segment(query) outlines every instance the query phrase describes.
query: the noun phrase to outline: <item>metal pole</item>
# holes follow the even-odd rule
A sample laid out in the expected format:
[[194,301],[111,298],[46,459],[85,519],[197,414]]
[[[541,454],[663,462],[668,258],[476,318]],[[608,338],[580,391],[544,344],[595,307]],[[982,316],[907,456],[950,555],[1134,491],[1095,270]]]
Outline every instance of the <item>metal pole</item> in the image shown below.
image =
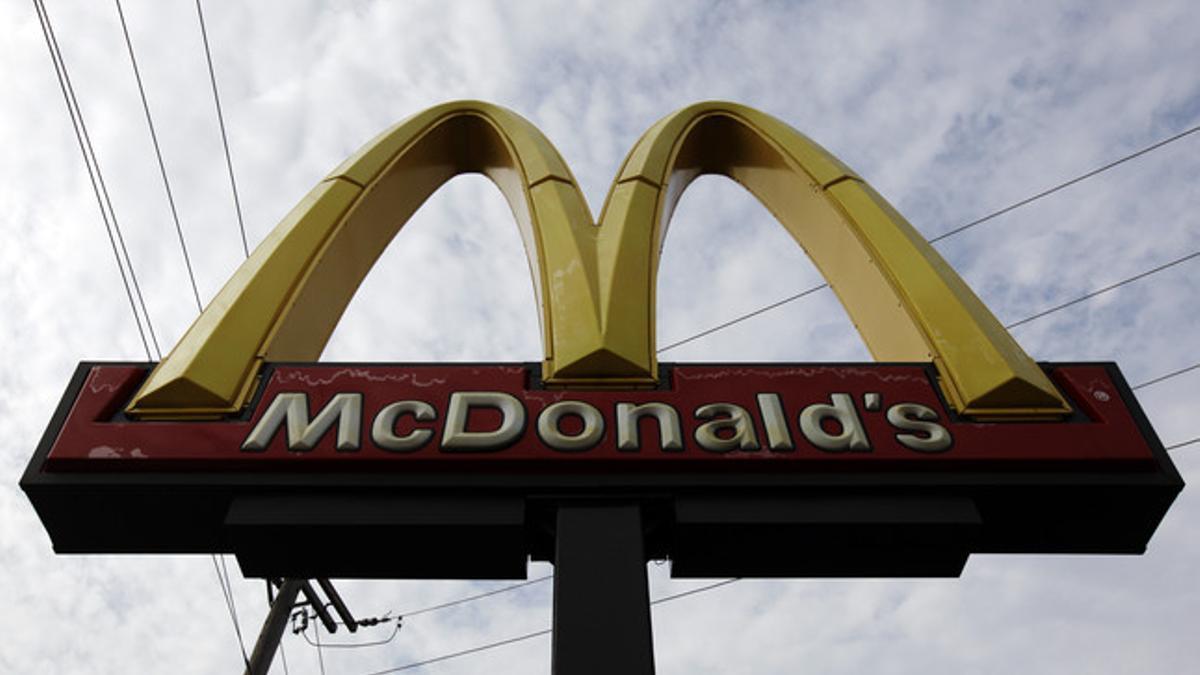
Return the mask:
[[328,579],[324,578],[317,578],[316,581],[326,595],[344,624],[351,633],[356,632],[358,624],[341,597]]
[[335,621],[329,613],[320,597],[307,580],[298,580],[300,585],[300,591],[305,597],[307,601],[329,633],[336,633],[337,629],[337,625]]
[[641,512],[637,505],[566,506],[559,507],[556,527],[552,659],[552,675],[654,675],[654,666],[650,611]]
[[269,670],[303,581],[299,579],[285,579],[276,596],[265,620],[245,671],[245,675],[266,675]]

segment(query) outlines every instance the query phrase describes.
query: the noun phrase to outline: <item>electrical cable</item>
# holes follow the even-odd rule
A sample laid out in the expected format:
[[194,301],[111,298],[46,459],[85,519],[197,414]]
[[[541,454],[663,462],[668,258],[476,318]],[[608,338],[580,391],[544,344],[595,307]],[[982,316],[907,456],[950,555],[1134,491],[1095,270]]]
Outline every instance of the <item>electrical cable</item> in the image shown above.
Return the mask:
[[[378,646],[389,643],[395,639],[401,629],[400,621],[395,620],[392,633],[386,638],[369,642],[351,643],[339,643],[319,642],[315,642],[308,637],[306,629],[299,632],[309,644],[314,647],[331,648],[343,648],[347,649]],[[312,624],[315,630],[319,633],[321,627],[316,624]]]
[[[127,251],[113,212],[111,226],[101,198],[101,191],[111,213],[112,209],[93,149],[89,162],[90,141],[74,96],[61,54],[58,50],[44,5],[40,0],[34,0],[59,81],[93,187],[146,354],[150,359],[150,350],[113,235],[115,229],[125,257],[156,350],[161,355]],[[1200,130],[1197,126],[999,210],[953,229],[928,241],[934,243],[950,237],[1141,156]],[[122,27],[171,211],[198,309],[202,308],[194,273],[183,234],[120,2],[115,0]],[[210,78],[244,252],[248,257],[248,246],[243,219],[200,0],[196,2]],[[1016,327],[1200,256],[1199,251],[1009,324],[1006,328]],[[806,290],[659,349],[660,353],[718,331],[828,287],[824,284]],[[548,629],[380,672],[392,673],[477,652],[546,634],[552,631]],[[549,575],[514,585],[409,612],[405,616],[434,611],[503,593],[553,578]],[[227,576],[223,579],[214,554],[213,562],[234,623],[244,660],[248,662]],[[319,635],[315,644],[304,634],[306,639],[317,648],[322,673],[325,667],[320,653],[323,646],[354,648],[384,644],[394,639],[401,628],[398,621],[392,633],[386,640],[369,643],[321,645]],[[736,582],[734,578],[651,601],[655,605]],[[1134,390],[1162,382],[1200,367],[1199,363],[1133,386]],[[1198,437],[1165,448],[1171,450],[1200,442]],[[287,672],[286,655],[281,654]]]
[[[396,615],[399,620],[430,612],[436,611],[486,598],[492,596],[516,590],[553,579],[553,574],[550,574],[488,591],[425,607],[409,612],[400,612],[396,610],[389,610],[384,616]],[[346,625],[341,621],[336,621],[340,625]]]
[[930,244],[958,234],[969,229],[1088,179],[1148,153],[1200,131],[1199,124],[1141,149],[1041,192],[977,219],[954,228],[929,240]]
[[[74,131],[97,202],[135,322],[148,361],[154,360],[150,348],[151,343],[161,360],[161,353],[129,254],[98,163],[73,87],[46,8],[40,0],[33,0],[59,85],[65,101]],[[138,312],[138,304],[141,304],[142,316]],[[146,327],[141,324],[144,316]],[[120,252],[124,252],[124,263]],[[148,330],[150,339],[146,340]]]
[[457,605],[512,591],[549,580],[554,579],[552,574],[492,590],[446,602],[426,607],[410,612],[394,612],[398,617],[406,618],[451,607]]
[[[1200,250],[1194,252],[1113,283],[1015,321],[1005,324],[1006,329],[1015,328],[1057,312],[1116,289],[1200,257]],[[711,328],[679,341],[670,344],[657,350],[659,354],[672,348],[677,347],[758,315],[816,291],[829,287],[827,283],[806,290],[789,298],[774,303]]]
[[[431,658],[409,663],[393,668],[372,672],[366,675],[384,675],[409,670],[511,644],[550,634],[553,630],[548,628],[518,636]],[[734,583],[741,578],[731,578],[650,601],[650,605],[656,605],[693,595],[705,592]]]
[[1005,325],[1005,329],[1011,329],[1041,318],[1121,287],[1188,261],[1200,257],[1200,251],[1196,251],[1182,257],[1101,288],[1087,293],[1068,301]]
[[828,282],[817,286],[811,287],[788,297],[704,330],[691,336],[657,349],[656,353],[659,354],[691,342],[749,319],[829,287]]
[[[552,631],[546,629],[447,655],[405,665],[395,669],[380,671],[369,675],[381,675],[430,664],[517,642],[547,634]],[[528,581],[434,605],[399,615],[403,617],[410,617],[422,613],[435,611],[453,606],[470,602],[552,579],[554,575],[545,575]],[[1200,363],[1191,365],[1131,386],[1134,391],[1168,380],[1200,368]],[[703,592],[733,583],[739,578],[732,578],[706,586],[663,597],[652,601],[652,605]],[[1193,439],[1165,447],[1166,452],[1200,442],[1200,436]],[[371,642],[364,645],[345,645],[350,647],[363,646],[370,646]]]
[[[514,637],[427,659],[408,663],[394,668],[369,673],[366,675],[386,675],[416,668],[456,658],[550,634],[553,629],[544,629]],[[649,604],[654,605],[705,592],[737,582],[742,578],[735,577],[653,600]],[[1131,388],[1137,389],[1164,381],[1200,367],[1200,362],[1194,365],[1142,383]],[[1168,452],[1184,447],[1200,443],[1200,436],[1167,446],[1163,449]]]
[[326,674],[325,665],[323,659],[323,651],[320,639],[320,626],[315,626],[316,630],[315,632],[316,636],[316,651],[318,658],[319,668],[322,675]]
[[201,0],[196,0],[196,6],[205,54],[216,111],[232,193],[245,257],[249,256],[248,244],[242,211],[233,168],[222,108],[219,97],[214,68],[201,4]]
[[[1080,175],[981,217],[954,228],[927,241],[932,244],[946,239],[1005,214],[1107,171],[1131,160],[1142,156],[1200,131],[1199,124]],[[770,304],[739,316],[691,336],[668,344],[658,349],[656,353],[660,354],[734,325],[819,291],[830,287],[828,283],[822,283]]]
[[211,559],[226,603],[227,609],[229,611],[244,663],[248,669],[250,665],[243,638],[232,597],[232,589],[227,584],[227,579],[222,577],[221,569],[218,563],[216,554],[210,554]]
[[228,599],[229,608],[242,652],[245,654],[245,647],[237,612],[235,598],[232,589],[232,582],[227,567],[225,554],[220,554],[219,557],[221,572],[223,576],[223,586]]
[[[33,1],[55,71],[97,202],[130,306],[147,359],[152,360],[150,344],[161,361],[161,353],[135,272],[108,193],[73,87],[46,8],[41,0]],[[227,577],[223,577],[215,555],[212,555],[214,569],[233,622],[241,653],[245,664],[249,662],[235,608],[231,590],[227,585]],[[142,327],[143,316],[147,327]],[[140,303],[142,314],[137,313]],[[124,264],[120,254],[124,252]]]
[[1164,450],[1169,452],[1176,449],[1195,444],[1200,443],[1200,437],[1196,437],[1189,440],[1173,444],[1164,448]]
[[165,190],[184,260],[196,304],[199,311],[203,309],[195,277],[166,170],[159,143],[151,115],[139,68],[137,63],[120,0],[114,0],[134,74],[141,101]]
[[1135,391],[1162,382],[1191,371],[1200,368],[1200,362],[1194,364],[1171,372],[1166,374],[1140,383],[1131,387],[1131,390]]
[[650,601],[649,605],[655,605],[696,594],[705,592],[740,581],[742,577],[734,577],[717,582],[666,596]]
[[548,628],[537,631],[455,652],[432,658],[405,664],[397,667],[369,673],[366,675],[384,675],[413,669],[496,648],[550,634],[552,630]]

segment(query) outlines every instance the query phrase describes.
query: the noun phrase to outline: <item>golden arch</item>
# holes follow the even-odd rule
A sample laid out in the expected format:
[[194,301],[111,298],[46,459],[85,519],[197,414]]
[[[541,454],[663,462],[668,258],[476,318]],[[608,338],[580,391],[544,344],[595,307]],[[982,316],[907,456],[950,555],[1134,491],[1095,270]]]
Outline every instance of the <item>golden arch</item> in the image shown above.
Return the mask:
[[478,172],[491,178],[508,200],[523,237],[539,304],[544,346],[544,376],[551,385],[632,386],[652,384],[656,376],[654,324],[656,273],[661,246],[673,208],[687,185],[699,175],[714,173],[732,177],[758,197],[808,253],[840,298],[874,356],[883,361],[933,361],[952,405],[961,413],[981,415],[1055,415],[1070,409],[1050,381],[936,251],[874,190],[823,148],[775,118],[736,103],[697,103],[668,116],[649,129],[627,156],[596,224],[571,173],[551,143],[531,123],[504,108],[481,102],[454,102],[432,108],[401,122],[370,142],[316,186],[255,250],[146,381],[130,405],[129,413],[147,416],[220,415],[241,409],[264,360],[317,360],[349,300],[382,251],[415,210],[443,183],[458,174]]

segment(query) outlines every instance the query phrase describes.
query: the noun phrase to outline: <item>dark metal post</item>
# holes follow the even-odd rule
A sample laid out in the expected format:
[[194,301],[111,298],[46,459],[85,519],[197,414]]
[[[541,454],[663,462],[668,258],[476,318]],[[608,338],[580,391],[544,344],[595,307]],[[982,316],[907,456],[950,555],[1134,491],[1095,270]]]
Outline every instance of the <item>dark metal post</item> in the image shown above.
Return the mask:
[[265,620],[245,671],[245,675],[266,675],[269,670],[301,586],[304,582],[299,579],[285,579],[276,595]]
[[637,505],[566,506],[559,507],[556,526],[552,661],[552,675],[653,675],[654,667],[650,612],[641,512]]
[[337,624],[328,611],[320,597],[307,580],[299,580],[300,587],[300,591],[305,597],[308,603],[313,609],[319,619],[325,627],[328,632],[332,634],[337,632]]
[[348,630],[352,633],[357,631],[358,624],[343,600],[329,580],[325,578],[316,578],[318,584],[325,593],[337,613]]

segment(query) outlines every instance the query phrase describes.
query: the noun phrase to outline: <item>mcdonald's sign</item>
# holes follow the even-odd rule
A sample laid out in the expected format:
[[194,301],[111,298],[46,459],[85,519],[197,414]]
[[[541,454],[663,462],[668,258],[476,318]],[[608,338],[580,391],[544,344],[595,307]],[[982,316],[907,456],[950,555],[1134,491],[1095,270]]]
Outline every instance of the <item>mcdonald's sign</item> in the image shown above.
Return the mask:
[[[431,108],[384,131],[321,181],[253,252],[161,363],[81,363],[22,481],[59,552],[232,552],[249,576],[524,577],[527,558],[556,560],[565,507],[617,503],[638,513],[638,558],[668,557],[675,576],[839,576],[958,575],[971,552],[1141,553],[1183,483],[1114,363],[1035,363],[934,249],[864,180],[813,141],[766,114],[735,104],[702,102],[661,119],[638,140],[619,171],[598,219],[594,219],[569,169],[546,137],[516,113],[484,102],[457,102]],[[354,291],[405,221],[444,182],[467,171],[486,174],[507,198],[524,241],[540,311],[544,356],[540,363],[426,364],[315,363]],[[675,204],[690,182],[702,174],[725,174],[764,203],[822,271],[878,361],[873,363],[667,364],[656,360],[654,325],[658,257]]]

